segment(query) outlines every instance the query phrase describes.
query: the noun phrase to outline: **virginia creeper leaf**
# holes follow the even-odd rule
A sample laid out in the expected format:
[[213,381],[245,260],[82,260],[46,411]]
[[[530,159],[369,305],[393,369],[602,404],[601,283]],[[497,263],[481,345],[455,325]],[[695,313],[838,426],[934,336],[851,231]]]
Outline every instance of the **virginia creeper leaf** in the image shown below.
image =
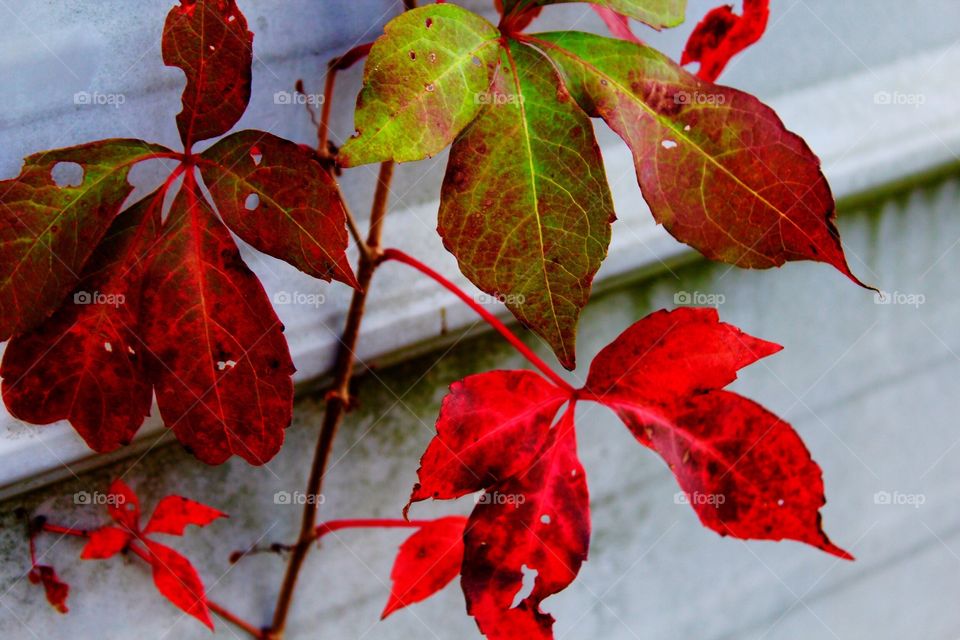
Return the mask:
[[0,182],[0,341],[34,328],[53,313],[77,283],[87,260],[107,231],[133,188],[126,179],[132,165],[167,149],[137,140],[115,139],[40,153],[27,157],[19,177]]
[[453,146],[441,196],[439,231],[447,248],[458,258],[462,272],[479,288],[505,301],[507,306],[522,323],[546,339],[566,368],[574,369],[576,329],[580,311],[588,302],[592,280],[607,252],[615,215],[602,161],[590,120],[564,90],[551,62],[529,48],[512,42],[508,50],[503,50],[501,66],[487,99],[489,103]]
[[449,394],[444,398],[437,422],[437,434],[424,453],[418,473],[419,480],[412,492],[410,503],[429,499],[452,499],[490,487],[527,469],[536,459],[549,435],[551,424],[559,408],[568,398],[565,392],[532,371],[494,371],[468,377],[451,385]]
[[327,281],[334,278],[352,286],[358,285],[345,254],[348,243],[345,209],[336,184],[330,174],[317,160],[313,151],[265,132],[241,131],[220,141],[202,155],[204,179],[222,218],[229,228],[258,250],[286,261],[308,274]]
[[[590,535],[589,499],[585,473],[577,457],[573,413],[570,408],[552,431],[536,463],[525,472],[498,485],[491,491],[501,495],[524,499],[480,501],[470,517],[464,539],[465,547],[461,581],[469,614],[475,618],[480,629],[489,640],[524,638],[552,638],[553,616],[540,611],[540,602],[567,587],[573,580],[587,557]],[[524,569],[537,572],[532,592],[514,607],[513,602],[523,585]]]
[[398,610],[425,599],[442,589],[459,575],[463,557],[463,535],[467,519],[460,516],[449,516],[431,522],[422,526],[401,545],[391,573],[392,587],[389,599],[381,615],[381,620]]
[[113,519],[129,531],[139,531],[140,506],[139,500],[135,492],[125,483],[118,478],[109,486],[107,504],[108,512]]
[[389,160],[401,162],[418,160],[434,155],[447,146],[481,109],[498,57],[498,30],[483,18],[453,4],[436,4],[405,12],[386,25],[385,32],[372,47],[364,71],[364,86],[358,98],[355,119],[357,133],[340,150],[339,162],[346,167]]
[[769,0],[743,0],[743,15],[734,14],[731,5],[723,5],[712,10],[699,22],[689,38],[681,58],[681,64],[685,65],[694,62],[700,63],[697,75],[704,80],[715,81],[733,56],[758,41],[765,31],[769,16]]
[[104,239],[86,265],[80,282],[73,294],[53,316],[31,331],[15,336],[7,345],[0,370],[3,381],[2,398],[13,416],[34,424],[47,424],[66,418],[94,451],[108,452],[130,442],[150,410],[153,392],[146,373],[146,352],[138,335],[142,280],[145,270],[143,258],[158,235],[163,194],[158,191],[117,217]]
[[162,42],[163,61],[167,66],[178,67],[184,71],[187,81],[182,98],[182,109],[176,119],[182,141],[188,150],[196,142],[218,136],[230,130],[243,114],[250,99],[251,90],[253,34],[248,31],[246,20],[233,0],[181,0],[180,4],[169,12],[164,28]]
[[90,531],[88,541],[81,554],[81,559],[107,559],[124,550],[133,538],[133,534],[127,529],[111,526],[106,526]]
[[145,534],[152,533],[160,533],[181,536],[188,525],[195,525],[199,527],[204,527],[219,518],[228,517],[223,512],[208,506],[180,496],[166,496],[158,503],[151,517],[143,531]]
[[33,584],[42,584],[44,588],[47,601],[52,606],[61,614],[66,614],[69,610],[67,604],[67,600],[69,593],[69,585],[61,580],[52,566],[44,565],[34,565],[28,573],[28,580]]
[[166,220],[164,236],[154,249],[146,290],[145,311],[147,344],[154,357],[151,362],[158,404],[165,423],[188,449],[207,464],[220,464],[235,453],[252,464],[264,464],[279,450],[292,413],[292,374],[294,370],[279,321],[259,281],[242,260],[229,233],[203,200],[190,172]]
[[541,34],[531,40],[563,68],[568,88],[587,112],[603,118],[632,148],[641,190],[654,215],[672,235],[712,259],[750,268],[770,268],[794,260],[812,260],[829,263],[860,285],[846,263],[835,222],[835,204],[818,159],[800,137],[786,130],[777,115],[751,95],[700,80],[648,46],[577,32]]
[[154,582],[158,590],[177,607],[200,621],[212,630],[214,627],[206,601],[204,586],[192,564],[183,556],[169,547],[149,540],[145,540],[150,556]]
[[[667,27],[673,27],[681,24],[684,20],[686,0],[589,0],[593,4],[600,7],[607,8],[645,23],[658,30]],[[504,0],[502,4],[505,15],[509,15],[529,11],[532,7],[575,2],[583,2],[588,0]]]
[[715,309],[685,309],[657,312],[634,324],[595,357],[584,389],[598,401],[614,409],[639,441],[657,452],[669,466],[704,525],[722,534],[747,539],[798,540],[845,559],[852,556],[832,543],[822,530],[819,510],[825,503],[821,471],[792,427],[756,403],[721,388],[735,379],[737,370],[779,350],[778,346],[752,337],[727,324],[720,323]]

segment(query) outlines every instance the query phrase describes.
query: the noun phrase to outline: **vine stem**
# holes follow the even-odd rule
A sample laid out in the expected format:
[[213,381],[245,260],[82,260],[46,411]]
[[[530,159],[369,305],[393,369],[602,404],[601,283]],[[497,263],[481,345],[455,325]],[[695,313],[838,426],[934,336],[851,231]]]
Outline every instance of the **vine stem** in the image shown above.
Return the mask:
[[537,355],[501,321],[456,285],[436,271],[415,258],[397,249],[390,248],[383,251],[381,261],[393,260],[407,265],[421,272],[454,294],[496,330],[524,357],[555,384],[572,396],[576,394],[576,390]]
[[[354,291],[333,370],[333,385],[327,395],[324,416],[314,455],[305,495],[316,498],[320,495],[334,440],[341,423],[351,404],[349,384],[354,372],[355,355],[368,294],[374,273],[379,265],[379,249],[394,167],[392,161],[381,164],[366,243],[366,251],[361,251],[358,275],[359,290]],[[316,519],[319,499],[308,499],[304,506],[299,537],[293,546],[276,604],[268,638],[278,640],[283,636],[300,570],[315,538]]]
[[[260,629],[233,613],[223,606],[204,597],[206,606],[221,617],[247,633],[257,640],[265,640],[264,630]],[[89,530],[65,527],[44,522],[37,530],[49,533],[84,538],[90,538]],[[148,564],[152,564],[150,552],[135,542],[130,542],[128,549]],[[31,535],[30,545],[32,565],[36,565],[34,540]]]

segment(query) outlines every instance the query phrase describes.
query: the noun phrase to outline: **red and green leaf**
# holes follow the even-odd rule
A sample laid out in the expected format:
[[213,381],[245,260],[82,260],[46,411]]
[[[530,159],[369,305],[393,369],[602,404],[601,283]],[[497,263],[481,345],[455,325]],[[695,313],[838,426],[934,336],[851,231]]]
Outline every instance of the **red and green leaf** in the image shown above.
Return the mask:
[[486,100],[489,104],[454,144],[442,191],[438,229],[447,248],[457,257],[462,271],[480,289],[504,300],[516,317],[550,343],[564,367],[575,367],[575,337],[580,312],[589,299],[592,280],[607,252],[615,214],[600,154],[589,119],[566,92],[550,61],[527,47],[513,43],[503,51],[500,69]]
[[339,162],[346,167],[390,160],[401,162],[419,160],[436,154],[450,144],[456,136],[480,111],[497,62],[499,31],[483,18],[453,4],[436,4],[405,12],[387,24],[384,35],[372,46],[364,71],[364,86],[358,98],[355,119],[357,134],[346,143],[340,151]]
[[817,158],[800,137],[786,130],[775,112],[748,94],[700,80],[648,46],[576,32],[565,32],[532,36],[529,41],[544,50],[563,70],[568,88],[588,114],[602,117],[632,148],[642,193],[657,220],[673,235],[710,258],[749,268],[770,268],[795,260],[813,260],[830,264],[859,284],[846,263],[835,222],[835,203]]
[[[471,515],[466,529],[462,582],[469,614],[475,618],[480,629],[489,640],[506,640],[516,638],[552,638],[553,617],[540,610],[541,601],[565,589],[575,578],[587,556],[590,537],[589,497],[584,470],[577,456],[572,407],[552,431],[537,460],[528,470],[492,488],[488,493],[516,499],[481,500]],[[523,584],[524,569],[537,572],[532,591],[514,607],[514,601]]]
[[280,323],[259,281],[244,263],[232,238],[203,200],[191,173],[187,173],[183,188],[175,200],[165,226],[164,236],[152,252],[145,303],[146,341],[153,356],[151,368],[161,415],[180,441],[202,461],[219,465],[235,453],[252,464],[263,464],[277,453],[292,416],[292,375],[294,371]]
[[201,155],[203,177],[222,219],[232,231],[260,251],[286,261],[307,274],[328,281],[334,278],[354,287],[357,283],[345,253],[348,243],[345,209],[337,186],[330,174],[317,160],[314,151],[268,133],[257,131],[241,131],[222,140]]
[[146,373],[147,354],[139,334],[142,280],[145,272],[144,257],[159,234],[162,192],[156,192],[118,217],[89,261],[74,293],[53,316],[31,331],[14,337],[7,345],[0,370],[3,381],[2,398],[12,416],[36,424],[47,424],[66,418],[94,451],[108,452],[130,442],[150,410],[153,392]]
[[463,557],[463,536],[467,519],[460,516],[450,516],[432,521],[422,526],[401,545],[391,573],[392,587],[389,599],[381,615],[382,619],[401,609],[426,599],[442,589],[459,575]]
[[769,0],[744,0],[742,16],[735,14],[731,5],[724,5],[713,9],[697,25],[689,38],[681,58],[681,64],[685,65],[694,62],[699,62],[698,77],[708,81],[715,81],[733,56],[758,41],[762,36],[766,28],[769,16]]
[[535,460],[549,436],[550,428],[558,410],[568,397],[564,392],[538,374],[528,371],[494,371],[469,377],[452,385],[449,394],[444,398],[436,426],[437,434],[423,454],[418,472],[419,481],[413,490],[409,503],[430,499],[452,499],[490,487],[527,469]]
[[78,283],[86,262],[108,230],[133,188],[126,180],[132,165],[168,151],[162,147],[137,140],[116,139],[97,142],[70,148],[44,152],[27,157],[19,177],[0,182],[0,340],[31,330],[52,315]]
[[779,350],[779,346],[756,339],[718,320],[715,309],[681,309],[670,313],[661,311],[637,322],[596,356],[584,389],[593,399],[614,409],[638,440],[659,454],[671,469],[704,525],[721,534],[744,539],[794,540],[806,543],[848,560],[852,556],[832,543],[823,531],[819,510],[825,503],[821,470],[791,426],[759,405],[736,394],[720,390],[735,379],[737,370]]
[[555,4],[590,1],[593,5],[611,10],[638,20],[658,30],[667,27],[673,27],[681,24],[684,20],[686,5],[686,0],[503,0],[501,5],[504,16],[522,15],[538,7]]
[[182,99],[182,110],[177,116],[177,125],[185,148],[190,149],[194,143],[221,135],[230,130],[243,114],[249,102],[251,91],[253,34],[248,31],[245,17],[238,9],[234,0],[182,0],[168,15],[162,37],[162,54],[165,65],[182,69],[187,80]]

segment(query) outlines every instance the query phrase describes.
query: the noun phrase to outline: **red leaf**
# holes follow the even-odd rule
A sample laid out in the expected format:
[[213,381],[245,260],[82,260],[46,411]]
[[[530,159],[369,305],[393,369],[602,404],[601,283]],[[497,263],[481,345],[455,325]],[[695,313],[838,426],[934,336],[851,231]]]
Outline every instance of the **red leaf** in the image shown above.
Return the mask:
[[601,17],[610,32],[617,38],[641,44],[642,42],[632,31],[628,17],[613,10],[607,7],[592,5],[593,10]]
[[107,503],[108,511],[112,518],[130,531],[134,532],[139,530],[140,506],[138,498],[134,491],[125,483],[118,478],[111,485],[108,491],[108,498]]
[[57,575],[53,567],[45,565],[34,565],[28,574],[28,578],[32,584],[42,584],[44,588],[47,600],[59,613],[66,614],[69,610],[66,602],[69,594],[69,585],[61,581]]
[[0,341],[34,328],[51,315],[77,283],[86,262],[106,233],[133,188],[126,179],[132,165],[168,150],[139,140],[118,140],[101,141],[70,148],[43,152],[27,157],[20,175],[12,180],[0,181]]
[[[524,638],[552,638],[553,617],[540,610],[540,603],[546,598],[564,589],[573,581],[587,557],[590,536],[589,497],[584,471],[577,457],[572,408],[566,412],[558,425],[551,432],[538,460],[526,473],[498,485],[489,494],[523,499],[486,500],[480,502],[470,517],[465,536],[465,552],[462,570],[462,584],[470,615],[474,616],[480,629],[490,640]],[[537,572],[532,591],[513,607],[523,584],[524,568]]]
[[446,586],[459,574],[463,556],[463,534],[467,519],[459,516],[450,516],[433,521],[421,527],[401,545],[391,573],[392,587],[390,597],[381,615],[381,620],[398,610],[426,599]]
[[177,607],[199,620],[212,630],[214,627],[206,601],[205,588],[195,569],[185,557],[172,549],[156,542],[145,540],[145,544],[149,550],[154,582],[158,590]]
[[770,268],[801,259],[829,263],[862,287],[847,265],[835,221],[835,203],[818,159],[800,137],[786,130],[775,112],[751,95],[700,80],[649,47],[583,33],[565,32],[539,35],[529,41],[544,50],[563,69],[568,89],[587,112],[603,118],[626,142],[633,153],[642,194],[656,218],[673,236],[710,258],[748,268]]
[[147,345],[152,353],[153,378],[161,416],[181,442],[207,464],[220,464],[235,453],[253,464],[264,464],[278,452],[291,419],[293,389],[291,377],[294,370],[279,321],[259,281],[242,260],[233,239],[202,199],[192,173],[188,173],[165,224],[164,236],[152,252],[145,307]]
[[769,0],[744,0],[742,16],[733,13],[731,4],[712,9],[697,25],[691,34],[681,58],[681,65],[699,61],[698,77],[708,81],[715,81],[733,56],[758,41],[762,36],[766,28],[769,16]]
[[163,61],[167,65],[181,68],[188,79],[182,97],[182,110],[177,116],[177,123],[185,148],[190,149],[195,142],[218,136],[230,130],[243,114],[249,101],[251,90],[252,48],[253,34],[247,30],[246,20],[233,0],[181,0],[181,4],[169,12],[164,28],[162,42]]
[[89,532],[89,539],[81,554],[81,559],[108,559],[125,549],[133,537],[129,530],[110,526],[106,526]]
[[67,418],[92,449],[107,453],[130,442],[150,410],[152,388],[146,376],[146,352],[138,335],[142,278],[146,269],[142,259],[159,233],[162,193],[158,191],[118,217],[87,264],[79,286],[58,312],[34,330],[13,338],[7,346],[0,371],[3,381],[3,399],[10,413],[20,419],[36,424],[46,424]]
[[158,503],[147,525],[144,529],[143,533],[163,533],[173,535],[183,535],[186,526],[193,525],[204,527],[219,518],[228,516],[223,512],[198,502],[179,496],[166,496]]
[[633,325],[595,358],[584,389],[602,403],[614,409],[640,442],[657,452],[668,464],[704,525],[722,534],[742,538],[777,540],[789,539],[804,542],[845,559],[852,556],[832,543],[821,528],[820,508],[825,504],[821,471],[791,426],[752,401],[720,389],[735,379],[737,370],[779,350],[777,346],[746,335],[734,327],[719,322],[715,309],[681,309],[671,313],[660,311]]
[[219,212],[227,226],[245,241],[264,253],[284,260],[304,272],[327,281],[334,278],[354,287],[358,286],[345,253],[348,245],[345,208],[337,185],[329,173],[317,160],[312,150],[261,131],[241,131],[224,139],[202,154],[204,178]]
[[409,503],[429,499],[451,499],[489,487],[527,469],[536,459],[549,435],[551,424],[560,406],[569,399],[563,391],[532,371],[495,371],[468,377],[450,386],[450,392],[443,401],[437,423],[437,434],[423,454],[418,472],[419,482],[413,490]]

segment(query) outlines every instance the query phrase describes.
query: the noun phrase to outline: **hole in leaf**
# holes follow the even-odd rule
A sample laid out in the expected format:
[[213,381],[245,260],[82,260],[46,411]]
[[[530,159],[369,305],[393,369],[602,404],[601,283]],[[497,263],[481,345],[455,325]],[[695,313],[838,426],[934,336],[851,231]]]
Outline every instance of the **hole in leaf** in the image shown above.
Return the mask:
[[57,162],[51,170],[51,177],[57,186],[61,188],[78,186],[82,184],[84,176],[84,169],[80,164],[73,162]]
[[208,46],[208,49],[211,51],[216,51],[216,49],[215,45],[212,45],[212,44]]
[[255,146],[250,149],[250,155],[255,165],[259,166],[262,163],[263,155],[259,147]]
[[104,343],[104,348],[106,352],[112,352],[113,350],[112,345],[109,341]]
[[230,15],[229,17],[228,15],[227,21],[228,23],[232,23],[236,21],[236,16],[234,15]]
[[435,52],[430,52],[428,56],[428,59],[430,63],[436,63],[437,59],[437,56]]
[[536,578],[539,572],[535,569],[530,568],[525,564],[521,566],[521,571],[523,575],[521,588],[517,593],[510,608],[515,608],[532,593],[535,586]]
[[249,211],[253,211],[259,207],[260,201],[259,197],[256,193],[252,193],[247,196],[245,203],[245,208]]
[[480,58],[477,56],[473,56],[472,61],[473,65],[478,67],[482,66],[482,62]]
[[663,140],[661,144],[662,144],[663,148],[668,149],[672,149],[676,147],[677,147],[677,142],[676,142],[672,140]]
[[428,92],[433,92],[435,88],[434,86],[435,85],[431,83],[426,85],[425,86],[425,90]]
[[541,523],[547,525],[551,523],[551,519],[550,515],[546,514],[543,514],[540,519]]

